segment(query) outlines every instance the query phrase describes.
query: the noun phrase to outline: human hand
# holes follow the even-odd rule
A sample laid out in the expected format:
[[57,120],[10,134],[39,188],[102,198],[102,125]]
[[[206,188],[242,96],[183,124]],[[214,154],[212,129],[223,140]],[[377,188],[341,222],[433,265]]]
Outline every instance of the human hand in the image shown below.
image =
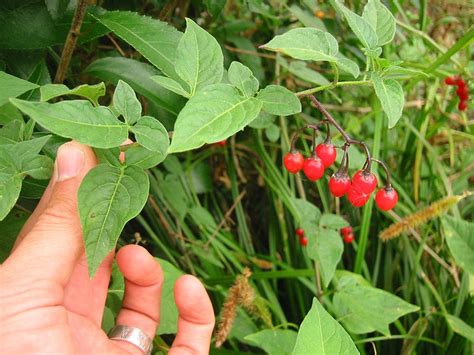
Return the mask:
[[[101,323],[114,254],[110,254],[98,269],[93,279],[89,278],[82,234],[77,208],[77,192],[83,177],[98,163],[92,149],[75,142],[69,142],[59,148],[53,177],[40,202],[20,233],[11,255],[0,267],[0,354],[142,354],[138,348],[127,342],[109,339],[101,328]],[[116,256],[117,264],[125,279],[125,290],[122,307],[117,319],[117,324],[139,328],[152,338],[159,323],[161,290],[163,273],[153,257],[141,246],[129,245],[120,249]],[[183,276],[175,284],[175,300],[179,311],[178,332],[169,354],[208,354],[214,322],[212,305],[204,288],[198,280],[191,276]]]

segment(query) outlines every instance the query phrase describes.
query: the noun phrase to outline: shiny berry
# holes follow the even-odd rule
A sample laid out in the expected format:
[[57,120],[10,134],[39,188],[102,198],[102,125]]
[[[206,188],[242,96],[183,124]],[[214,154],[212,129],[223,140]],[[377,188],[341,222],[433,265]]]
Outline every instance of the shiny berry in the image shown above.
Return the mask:
[[360,207],[364,205],[369,200],[370,194],[371,193],[365,193],[359,188],[357,186],[351,185],[346,195],[349,202],[355,207]]
[[343,236],[343,239],[344,243],[348,244],[352,243],[354,239],[354,235],[353,233],[349,233],[349,234]]
[[460,77],[456,77],[458,78],[455,78],[455,83],[453,83],[459,87],[467,85],[466,84],[464,80]]
[[449,76],[445,78],[444,81],[446,85],[456,85],[456,83],[457,79],[454,77]]
[[320,143],[316,148],[316,153],[323,163],[325,167],[328,167],[333,164],[336,159],[337,153],[335,148],[333,144],[331,143]]
[[398,194],[394,188],[390,187],[387,187],[379,189],[375,197],[375,201],[378,208],[384,211],[387,211],[393,208],[397,204],[398,200]]
[[377,180],[376,176],[372,173],[364,170],[356,172],[354,175],[352,179],[352,186],[357,187],[361,192],[365,194],[369,194],[373,192],[377,186]]
[[325,170],[323,163],[319,158],[312,157],[308,158],[304,161],[303,169],[304,173],[309,180],[314,181],[319,180],[324,174],[324,168]]
[[329,186],[330,191],[333,196],[338,197],[344,196],[347,192],[351,184],[349,176],[346,174],[342,174],[337,173],[333,174],[329,181],[328,187]]
[[304,236],[299,238],[300,245],[305,247],[306,245],[307,247],[308,242],[308,238]]
[[295,230],[295,234],[300,237],[303,237],[304,235],[304,230],[302,228],[298,228]]
[[296,151],[292,152],[290,152],[285,155],[284,160],[284,165],[285,167],[290,173],[295,174],[300,171],[303,167],[304,162],[304,158],[302,154]]
[[461,101],[467,100],[469,97],[469,90],[467,86],[459,86],[456,92]]
[[343,237],[344,236],[348,234],[352,234],[353,232],[353,230],[351,226],[347,226],[340,229],[340,233]]
[[461,100],[458,105],[458,109],[461,111],[465,111],[467,109],[468,105],[467,100]]

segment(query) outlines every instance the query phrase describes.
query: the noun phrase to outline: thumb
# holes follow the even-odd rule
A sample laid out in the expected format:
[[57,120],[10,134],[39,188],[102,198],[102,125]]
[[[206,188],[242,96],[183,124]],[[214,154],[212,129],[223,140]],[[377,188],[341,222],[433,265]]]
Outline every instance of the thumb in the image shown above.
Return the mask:
[[70,276],[76,261],[83,251],[82,231],[78,212],[77,193],[82,180],[89,170],[95,166],[97,162],[92,149],[76,142],[69,142],[61,146],[58,150],[52,182],[45,193],[30,221],[28,221],[29,229],[15,251],[4,264],[5,266],[9,263],[21,264],[18,270],[43,278],[46,277],[65,284]]

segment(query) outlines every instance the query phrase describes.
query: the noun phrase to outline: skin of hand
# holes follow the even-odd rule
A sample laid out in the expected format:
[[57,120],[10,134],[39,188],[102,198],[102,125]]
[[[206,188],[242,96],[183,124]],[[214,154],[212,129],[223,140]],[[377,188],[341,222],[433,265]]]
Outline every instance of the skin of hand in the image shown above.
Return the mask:
[[[0,267],[0,354],[143,354],[138,348],[127,342],[109,339],[101,328],[101,324],[114,255],[110,253],[99,268],[93,278],[89,278],[81,227],[77,207],[77,192],[83,178],[97,163],[95,155],[90,148],[75,142],[69,142],[59,148],[52,179],[36,209],[23,228],[9,257]],[[163,276],[160,266],[144,248],[136,245],[129,245],[120,249],[115,257],[119,268],[125,279],[125,291],[121,310],[117,318],[117,324],[137,327],[153,338],[159,323],[161,291]],[[175,301],[179,311],[178,332],[168,354],[208,354],[215,319],[211,302],[202,284],[194,277],[186,275],[178,279],[174,288]]]

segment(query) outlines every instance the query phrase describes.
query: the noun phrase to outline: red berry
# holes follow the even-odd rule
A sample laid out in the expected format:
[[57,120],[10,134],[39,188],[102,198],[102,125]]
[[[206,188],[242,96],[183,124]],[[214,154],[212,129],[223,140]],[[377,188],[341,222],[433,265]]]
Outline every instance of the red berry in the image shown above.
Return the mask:
[[348,175],[346,174],[342,174],[336,173],[334,174],[333,174],[329,181],[328,187],[329,186],[330,191],[333,196],[338,197],[344,196],[347,192],[350,186],[350,179]]
[[464,101],[468,99],[469,97],[469,90],[467,86],[459,86],[456,92],[459,97],[461,101]]
[[298,228],[295,230],[295,234],[300,237],[303,237],[304,235],[304,230],[302,228]]
[[349,234],[352,234],[353,230],[351,226],[346,226],[348,227],[344,227],[340,229],[340,232],[342,236],[345,236]]
[[460,77],[458,77],[454,80],[456,81],[453,83],[459,87],[467,85],[466,84],[464,80]]
[[379,189],[375,197],[376,204],[378,208],[384,211],[387,211],[393,208],[397,204],[398,200],[398,194],[396,190],[391,187],[384,187],[386,188]]
[[324,174],[324,167],[323,163],[319,158],[311,157],[307,158],[304,162],[303,169],[304,173],[309,180],[314,181],[319,180]]
[[220,146],[222,147],[226,146],[227,141],[225,138],[224,140],[214,143],[216,146]]
[[445,78],[444,81],[446,85],[456,85],[456,81],[457,79],[453,77],[449,76]]
[[348,233],[350,234],[344,235],[343,240],[346,244],[348,244],[352,243],[354,239],[354,234],[352,233]]
[[355,207],[360,207],[364,205],[369,200],[370,194],[371,193],[364,193],[359,187],[352,185],[351,185],[347,193],[347,198],[350,203]]
[[333,144],[331,143],[320,143],[316,148],[316,152],[317,156],[321,159],[325,167],[328,167],[333,164],[336,158],[337,154],[336,150]]
[[308,242],[308,238],[304,236],[299,238],[300,245],[305,247],[306,245],[307,247]]
[[370,172],[364,170],[356,172],[354,175],[352,179],[352,186],[357,187],[360,192],[361,192],[368,195],[374,191],[377,186],[377,179],[375,175]]
[[467,109],[468,105],[467,100],[461,100],[458,105],[458,109],[461,111],[465,111]]
[[284,163],[285,167],[290,173],[295,174],[300,171],[303,167],[304,162],[304,158],[302,154],[296,151],[292,152],[290,152],[285,155],[284,159]]

